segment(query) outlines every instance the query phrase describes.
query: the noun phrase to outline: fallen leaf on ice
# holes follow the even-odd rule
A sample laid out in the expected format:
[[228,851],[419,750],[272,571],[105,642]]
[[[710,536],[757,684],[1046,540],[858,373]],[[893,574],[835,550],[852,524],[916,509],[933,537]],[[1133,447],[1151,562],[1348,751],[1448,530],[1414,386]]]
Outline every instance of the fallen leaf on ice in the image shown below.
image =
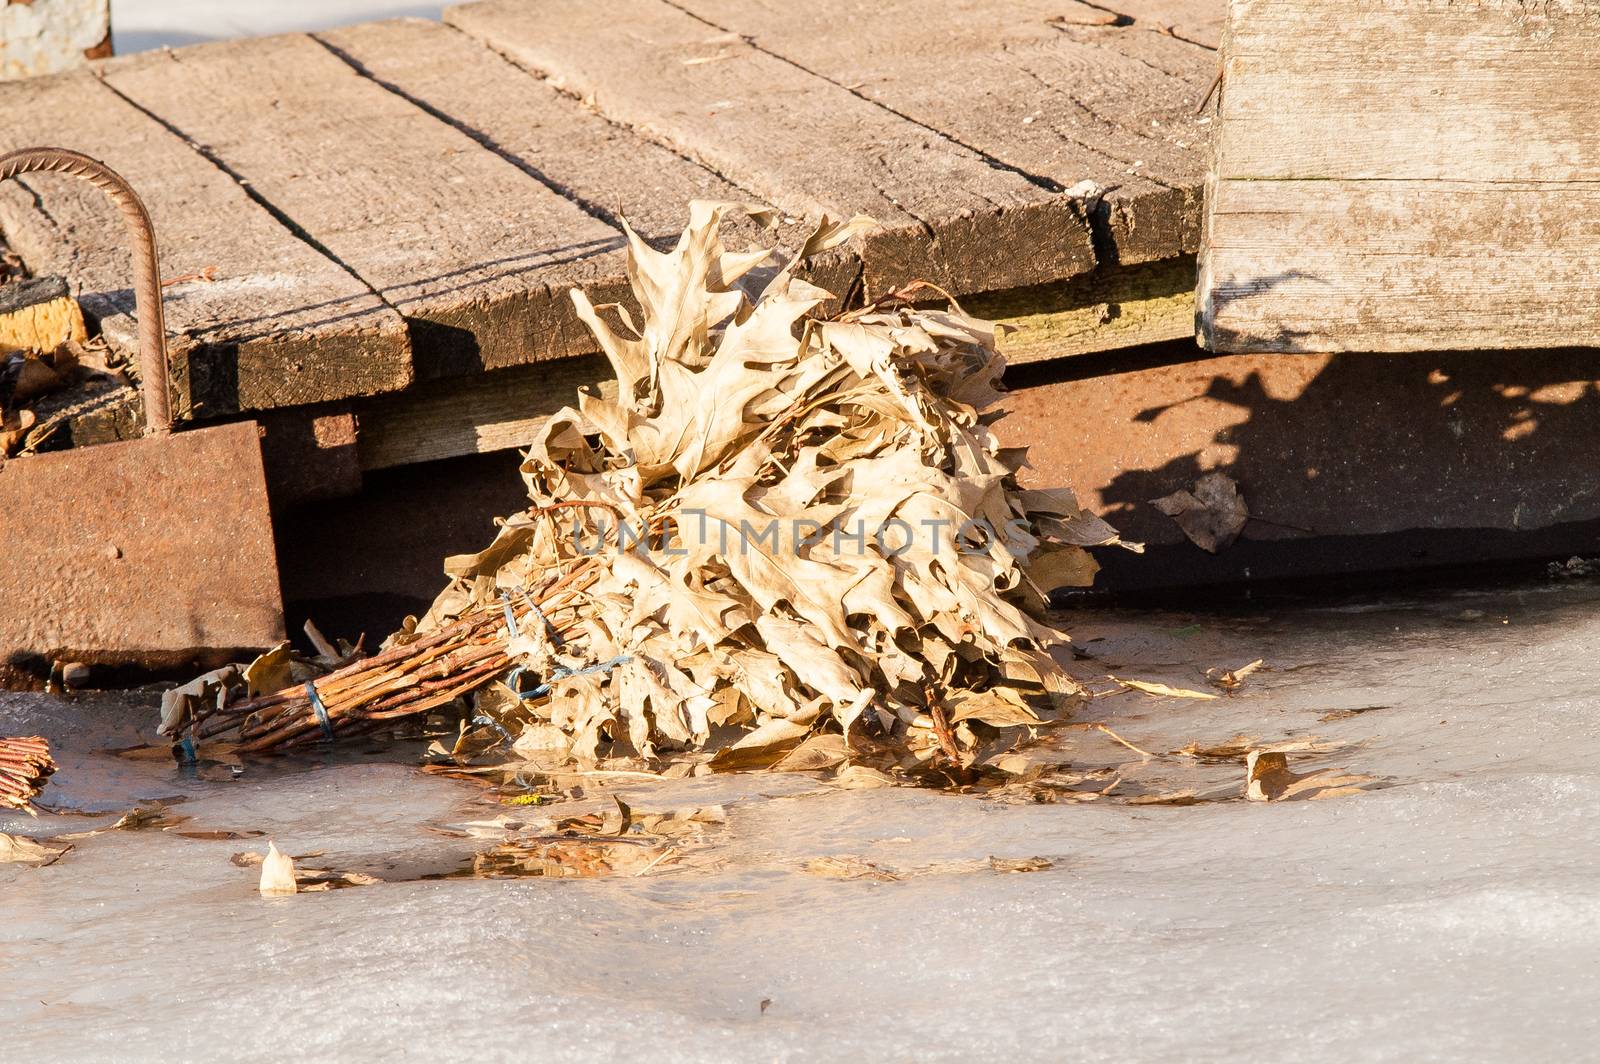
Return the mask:
[[1212,693],[1173,687],[1161,683],[1135,680],[1129,680],[1113,676],[1108,677],[1121,686],[1156,696],[1185,698],[1207,700],[1214,700],[1221,697]]
[[802,866],[803,870],[810,874],[829,878],[886,882],[901,880],[901,876],[867,860],[859,855],[831,855],[809,859]]
[[1205,674],[1208,681],[1228,693],[1233,693],[1242,686],[1245,679],[1264,666],[1264,659],[1257,659],[1234,670],[1223,670],[1215,667],[1206,670]]
[[513,840],[475,855],[469,865],[445,878],[472,878],[495,879],[541,877],[566,878],[591,878],[616,874],[643,875],[676,854],[674,849],[653,847],[640,841],[620,839],[539,839]]
[[820,733],[811,736],[771,766],[773,771],[790,772],[820,771],[843,763],[849,759],[851,751],[845,736],[838,733]]
[[884,772],[862,765],[849,765],[844,767],[828,782],[843,789],[873,789],[896,786],[896,781]]
[[1256,737],[1240,734],[1222,742],[1202,746],[1197,740],[1172,753],[1177,756],[1211,760],[1237,760],[1245,758],[1250,751],[1258,748],[1260,744]]
[[1152,505],[1175,521],[1190,540],[1207,552],[1217,553],[1232,544],[1249,519],[1249,510],[1233,479],[1220,472],[1212,472],[1198,479],[1193,491],[1181,490],[1152,501]]
[[1288,766],[1287,755],[1281,752],[1254,750],[1247,755],[1246,799],[1254,801],[1315,800],[1347,795],[1366,789],[1364,785],[1373,782],[1373,777],[1347,773],[1338,769],[1325,769],[1303,774],[1294,773]]
[[1054,868],[1054,862],[1046,857],[1004,858],[991,856],[988,861],[990,868],[997,872],[1008,873],[1022,873],[1042,871]]
[[136,831],[177,826],[187,821],[189,817],[172,814],[163,804],[156,803],[150,805],[136,807],[124,814],[114,823],[103,827],[64,834],[58,837],[65,840],[78,840],[90,838],[113,831]]
[[[346,887],[370,885],[382,882],[380,878],[363,873],[307,866],[301,862],[324,855],[322,851],[314,851],[292,857],[282,854],[269,840],[269,852],[265,855],[251,852],[235,853],[231,859],[232,863],[241,867],[262,866],[261,891],[262,895],[281,895],[293,893],[320,892]],[[272,882],[277,889],[269,890],[269,868],[273,868],[275,858],[279,863],[272,874]],[[285,889],[285,883],[292,885],[292,889]]]
[[24,836],[16,836],[0,833],[0,864],[13,863],[40,866],[47,866],[60,859],[62,855],[72,848],[70,844],[62,846],[50,846]]
[[262,862],[259,889],[263,896],[293,895],[298,891],[293,860],[278,850],[273,842],[269,841],[269,849]]

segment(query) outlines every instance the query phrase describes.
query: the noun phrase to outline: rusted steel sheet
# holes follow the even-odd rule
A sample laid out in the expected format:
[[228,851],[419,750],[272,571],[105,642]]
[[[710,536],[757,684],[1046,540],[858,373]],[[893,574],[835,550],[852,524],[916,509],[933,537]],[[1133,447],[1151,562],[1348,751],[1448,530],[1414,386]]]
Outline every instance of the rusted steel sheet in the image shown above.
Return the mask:
[[139,440],[10,460],[0,467],[0,662],[37,657],[160,667],[209,658],[215,650],[267,647],[282,637],[280,593],[256,425],[243,423],[172,435],[156,445]]
[[1240,542],[1377,535],[1414,530],[1492,530],[1523,533],[1600,519],[1600,494],[1591,465],[1574,459],[1600,447],[1600,378],[1592,352],[1568,348],[1520,353],[1514,364],[1480,353],[1205,356],[1188,343],[1081,362],[1083,377],[1017,385],[997,430],[1006,444],[1029,446],[1033,480],[1074,487],[1084,505],[1106,517],[1130,538],[1155,543],[1184,543],[1177,525],[1149,503],[1216,469],[1236,480],[1251,512]]
[[157,244],[147,209],[125,179],[96,159],[71,150],[45,147],[0,154],[0,179],[41,172],[67,173],[96,187],[118,207],[132,243],[139,332],[140,395],[147,428],[143,439],[14,459],[0,466],[0,674],[26,672],[31,657],[163,667],[208,658],[217,652],[265,646],[281,637],[281,604],[258,427],[244,423],[174,435]]

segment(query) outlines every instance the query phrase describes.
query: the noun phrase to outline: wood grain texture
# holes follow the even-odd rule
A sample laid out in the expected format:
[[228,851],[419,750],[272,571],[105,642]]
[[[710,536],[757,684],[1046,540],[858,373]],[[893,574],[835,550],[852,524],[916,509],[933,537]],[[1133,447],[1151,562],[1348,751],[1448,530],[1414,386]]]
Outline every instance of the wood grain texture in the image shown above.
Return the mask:
[[[528,447],[549,417],[563,407],[576,404],[578,388],[589,387],[614,397],[616,383],[604,358],[592,356],[563,360],[536,367],[516,367],[468,378],[424,382],[404,392],[361,401],[354,407],[360,423],[359,452],[362,469],[381,469],[465,455]],[[1033,288],[978,295],[962,301],[964,308],[1008,327],[999,347],[1012,366],[1188,337],[1193,327],[1194,258],[1183,258],[1104,270],[1075,279]]]
[[1195,259],[1186,256],[1152,263],[1101,269],[1083,277],[1044,286],[976,296],[961,301],[968,311],[1007,326],[997,345],[1010,366],[1040,362],[1189,337],[1193,334]]
[[[165,289],[167,321],[179,412],[205,416],[397,389],[412,380],[410,349],[403,321],[364,285],[296,236],[198,152],[85,72],[0,84],[0,150],[61,143],[99,158],[125,176],[145,201],[155,225],[164,276],[174,278],[212,270],[214,281],[184,281]],[[104,194],[85,182],[61,175],[34,174],[0,184],[0,229],[34,272],[60,274],[109,338],[130,351],[134,340],[131,256],[120,215]]]
[[862,247],[869,292],[921,278],[964,292],[1034,284],[1084,272],[1096,262],[1081,203],[929,129],[661,0],[628,0],[600,5],[581,0],[552,0],[535,5],[493,0],[447,9],[446,20],[588,100],[602,113],[684,153],[751,193],[797,217],[871,215],[885,226]]
[[550,416],[567,406],[577,406],[577,389],[584,386],[609,397],[615,397],[616,383],[604,358],[593,356],[565,360],[538,367],[516,367],[470,378],[429,382],[406,393],[364,401],[356,409],[360,425],[359,452],[361,467],[367,470],[414,464],[462,455],[528,447]]
[[573,312],[567,287],[622,277],[621,233],[448,124],[364,76],[311,37],[293,35],[198,46],[107,69],[108,82],[196,142],[374,289],[409,321],[419,376],[449,375],[591,351],[593,344]]
[[1056,0],[1021,0],[1005,4],[892,0],[848,7],[831,29],[819,33],[816,7],[777,0],[680,0],[679,5],[714,27],[738,33],[763,49],[1055,189],[1066,189],[1089,180],[1109,190],[1104,204],[1106,235],[1102,252],[1127,265],[1196,251],[1208,121],[1195,112],[1218,68],[1214,46],[1176,36],[1171,24],[1207,6],[1220,15],[1222,3],[1180,4],[1156,0],[1099,6]]
[[[710,170],[615,123],[518,66],[478,40],[448,25],[420,19],[397,19],[320,32],[314,36],[368,78],[456,128],[590,214],[620,231],[624,222],[658,247],[673,244],[687,222],[689,204],[696,200],[735,202],[751,200],[753,195]],[[771,246],[800,248],[813,226],[799,218],[770,231],[746,219],[730,216],[723,226],[729,247]],[[860,270],[853,252],[844,249],[819,255],[801,275],[841,297],[849,295]],[[584,284],[592,302],[620,301],[638,310],[619,270],[615,275]]]
[[1233,0],[1224,51],[1225,75],[1198,290],[1200,341],[1217,351],[1426,351],[1600,345],[1600,124],[1592,107],[1596,57],[1600,52],[1600,4],[1503,0],[1362,0],[1337,6],[1305,0]]

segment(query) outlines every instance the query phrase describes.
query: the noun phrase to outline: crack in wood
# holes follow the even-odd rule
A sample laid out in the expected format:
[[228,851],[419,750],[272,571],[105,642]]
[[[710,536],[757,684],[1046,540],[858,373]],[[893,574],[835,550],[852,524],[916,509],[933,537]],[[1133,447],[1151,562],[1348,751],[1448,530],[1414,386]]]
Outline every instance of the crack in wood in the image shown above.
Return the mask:
[[1045,191],[1056,193],[1064,191],[1064,186],[1050,177],[1035,173],[1000,158],[957,137],[862,92],[858,89],[841,83],[781,53],[768,48],[752,35],[740,33],[702,16],[673,0],[660,0],[667,6],[711,28],[737,37],[755,51],[784,63],[808,76],[816,78],[935,136],[969,153],[992,168],[1012,174]]

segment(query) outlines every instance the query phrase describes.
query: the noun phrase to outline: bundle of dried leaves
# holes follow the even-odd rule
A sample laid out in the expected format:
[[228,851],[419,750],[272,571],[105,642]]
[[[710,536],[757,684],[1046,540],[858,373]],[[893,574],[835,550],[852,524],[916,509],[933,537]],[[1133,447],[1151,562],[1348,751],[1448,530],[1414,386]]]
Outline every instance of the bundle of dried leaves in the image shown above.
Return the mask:
[[1089,583],[1097,567],[1083,548],[1119,542],[1113,529],[1080,508],[1068,490],[1022,490],[1016,478],[1024,452],[1001,447],[991,431],[1003,365],[991,323],[910,302],[936,295],[923,285],[828,321],[810,317],[829,295],[794,275],[803,257],[846,240],[857,225],[824,225],[797,256],[725,250],[718,233],[727,206],[695,204],[689,227],[672,250],[659,253],[630,234],[629,275],[643,318],[572,295],[617,375],[617,399],[587,395],[548,421],[521,466],[531,501],[481,553],[446,560],[451,583],[422,619],[391,639],[383,653],[316,681],[317,705],[299,691],[222,710],[259,749],[418,712],[494,681],[505,681],[488,722],[514,736],[518,752],[587,761],[620,753],[647,759],[736,737],[734,748],[780,751],[819,729],[835,729],[909,754],[969,763],[998,729],[1033,725],[1064,710],[1081,692],[1048,653],[1065,636],[1041,620],[1049,589]]

